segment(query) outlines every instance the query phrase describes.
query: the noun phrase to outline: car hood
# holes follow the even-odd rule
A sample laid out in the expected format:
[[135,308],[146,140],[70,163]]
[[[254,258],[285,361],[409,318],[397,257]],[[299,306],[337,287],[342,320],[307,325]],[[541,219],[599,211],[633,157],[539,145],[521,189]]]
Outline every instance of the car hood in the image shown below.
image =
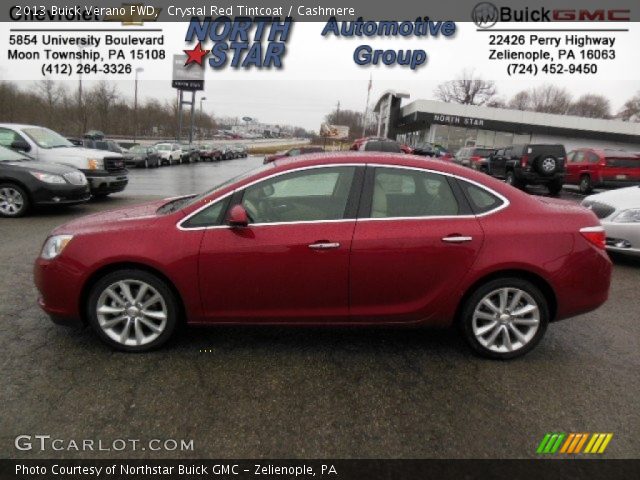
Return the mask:
[[93,232],[108,229],[117,228],[129,222],[154,220],[152,219],[165,216],[157,213],[158,208],[167,203],[171,199],[161,199],[141,204],[89,215],[74,220],[59,227],[54,230],[53,234],[69,234]]
[[77,169],[63,165],[49,162],[29,161],[17,161],[13,162],[0,162],[0,166],[9,166],[32,171],[36,171],[61,175],[77,171]]
[[101,159],[108,157],[122,157],[122,155],[118,153],[96,149],[92,149],[81,147],[61,147],[47,150],[57,157],[61,157],[61,160],[65,158]]
[[585,198],[584,202],[600,202],[609,205],[618,209],[623,208],[633,208],[640,207],[640,187],[634,186],[604,192],[592,195]]

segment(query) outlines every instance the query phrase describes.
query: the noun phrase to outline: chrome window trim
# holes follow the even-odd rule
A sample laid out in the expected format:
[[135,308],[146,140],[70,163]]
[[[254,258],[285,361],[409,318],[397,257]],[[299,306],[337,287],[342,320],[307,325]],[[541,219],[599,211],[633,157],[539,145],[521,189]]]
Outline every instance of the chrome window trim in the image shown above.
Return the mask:
[[421,216],[409,217],[362,218],[326,220],[279,222],[249,224],[251,227],[274,226],[282,225],[328,223],[339,223],[361,221],[395,221],[418,220],[461,219],[479,218],[496,213],[508,207],[510,203],[508,199],[494,190],[471,179],[454,174],[431,169],[399,165],[371,163],[339,163],[333,164],[307,166],[275,173],[271,175],[261,178],[235,189],[204,205],[176,223],[178,229],[184,231],[196,231],[214,229],[228,229],[235,228],[228,225],[221,225],[198,227],[185,227],[181,225],[201,211],[225,199],[239,191],[243,190],[256,184],[286,174],[313,169],[337,167],[368,167],[400,169],[431,173],[446,176],[470,183],[492,194],[503,202],[500,206],[486,212],[476,215]]

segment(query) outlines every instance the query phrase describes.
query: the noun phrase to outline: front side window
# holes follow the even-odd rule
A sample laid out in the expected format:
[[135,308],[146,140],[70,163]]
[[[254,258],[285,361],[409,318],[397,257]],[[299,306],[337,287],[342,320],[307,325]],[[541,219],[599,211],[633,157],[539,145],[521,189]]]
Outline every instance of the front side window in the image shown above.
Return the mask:
[[459,205],[446,177],[435,173],[393,168],[376,168],[374,176],[374,183],[371,204],[371,218],[450,216],[459,214]]
[[355,167],[327,167],[294,172],[271,178],[249,187],[244,191],[242,203],[250,218],[251,223],[271,223],[338,220],[344,218],[353,179],[355,172]]
[[13,142],[22,140],[19,134],[12,130],[4,128],[0,128],[0,146],[4,146],[10,148]]
[[230,198],[228,197],[205,208],[188,219],[182,226],[185,228],[197,228],[215,226],[220,225],[223,221],[222,216],[229,202]]

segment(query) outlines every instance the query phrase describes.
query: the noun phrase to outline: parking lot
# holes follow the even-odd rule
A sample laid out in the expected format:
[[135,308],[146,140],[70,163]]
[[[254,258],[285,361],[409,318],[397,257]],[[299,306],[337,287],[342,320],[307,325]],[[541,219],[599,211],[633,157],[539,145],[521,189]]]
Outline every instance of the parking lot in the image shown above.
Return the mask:
[[[142,202],[159,195],[170,196],[200,191],[261,164],[262,156],[228,161],[130,171],[130,184],[124,192],[107,199],[58,211],[39,212],[22,219],[0,220],[0,269],[0,362],[4,384],[0,394],[0,456],[7,458],[125,458],[129,457],[312,458],[534,458],[536,447],[546,432],[610,432],[614,434],[605,458],[637,458],[640,453],[640,413],[637,407],[640,390],[640,262],[616,258],[610,300],[596,312],[552,325],[540,345],[525,357],[508,363],[485,360],[472,355],[455,330],[238,328],[226,327],[188,329],[161,351],[140,355],[117,353],[102,344],[90,331],[54,326],[37,306],[31,268],[49,230],[80,215]],[[148,450],[132,452],[20,452],[13,446],[16,435],[45,435],[65,439],[143,439],[194,439],[194,451],[153,452]],[[561,197],[579,202],[579,194],[564,191]]]

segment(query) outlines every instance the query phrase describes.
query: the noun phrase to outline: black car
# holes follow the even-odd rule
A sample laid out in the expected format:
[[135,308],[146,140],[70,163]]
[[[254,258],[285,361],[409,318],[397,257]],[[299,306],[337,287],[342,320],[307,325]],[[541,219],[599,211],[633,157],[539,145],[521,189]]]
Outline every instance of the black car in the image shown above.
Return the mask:
[[370,151],[383,152],[398,153],[402,153],[401,145],[397,142],[389,140],[369,140],[360,145],[360,151]]
[[134,145],[129,151],[129,156],[125,157],[125,163],[127,166],[131,165],[140,168],[151,168],[149,167],[158,168],[160,165],[160,157],[157,150],[151,146]]
[[487,159],[488,173],[495,177],[504,179],[508,183],[519,188],[523,188],[527,185],[545,185],[553,196],[559,193],[564,182],[566,154],[564,146],[559,144],[526,144],[524,145],[515,145],[503,149],[499,149]]
[[32,206],[69,205],[87,202],[91,197],[87,180],[83,173],[76,169],[66,166],[48,162],[39,162],[22,153],[11,150],[0,146],[0,217],[19,217],[25,215]]

